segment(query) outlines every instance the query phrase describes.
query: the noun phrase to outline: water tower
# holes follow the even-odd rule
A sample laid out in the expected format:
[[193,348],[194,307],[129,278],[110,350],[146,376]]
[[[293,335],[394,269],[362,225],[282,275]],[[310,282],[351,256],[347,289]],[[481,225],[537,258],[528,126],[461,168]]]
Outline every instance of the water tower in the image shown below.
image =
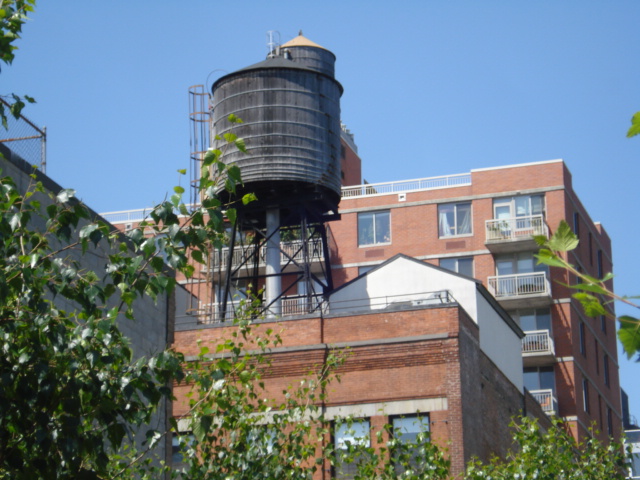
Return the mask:
[[[224,151],[224,142],[212,140],[212,146],[225,152],[220,159],[226,164],[235,163],[240,169],[244,185],[237,191],[237,199],[245,193],[255,193],[259,201],[243,206],[238,204],[238,220],[231,230],[226,265],[219,265],[221,311],[223,316],[236,284],[265,285],[265,294],[263,304],[268,315],[279,316],[282,312],[282,298],[297,285],[298,301],[305,313],[315,309],[317,295],[326,293],[332,286],[325,222],[338,219],[341,182],[340,155],[340,99],[343,89],[334,76],[335,55],[301,35],[280,46],[272,45],[266,60],[221,77],[212,86],[212,118],[213,134],[220,136],[231,132],[245,140],[247,152],[243,153],[232,147]],[[321,256],[324,262],[321,275],[312,271],[311,264]],[[243,120],[243,124],[231,124],[226,119],[232,113]],[[224,201],[233,201],[225,191],[219,191]]]

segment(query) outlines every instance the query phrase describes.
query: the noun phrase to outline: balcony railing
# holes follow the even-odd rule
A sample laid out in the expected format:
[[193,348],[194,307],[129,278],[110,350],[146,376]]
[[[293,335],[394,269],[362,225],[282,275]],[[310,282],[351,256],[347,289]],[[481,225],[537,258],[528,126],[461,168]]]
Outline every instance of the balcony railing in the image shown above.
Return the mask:
[[532,395],[541,406],[543,411],[548,414],[557,414],[557,400],[552,389],[542,389],[538,390],[529,391]]
[[[302,240],[294,240],[280,243],[281,255],[281,264],[285,265],[292,259],[299,262],[303,260]],[[246,246],[236,246],[233,251],[232,268],[239,266],[246,261],[250,265],[255,261],[254,256],[256,252],[256,247],[251,244]],[[309,251],[309,258],[313,261],[320,261],[324,260],[323,247],[321,238],[314,237],[308,240],[307,247]],[[229,248],[224,248],[220,251],[214,251],[212,255],[212,264],[214,268],[222,267],[226,268],[229,256]],[[266,246],[262,246],[258,253],[258,262],[259,266],[265,266],[266,262]]]
[[532,355],[539,354],[548,354],[555,355],[554,344],[550,334],[549,330],[538,330],[534,331],[526,331],[525,336],[522,340],[522,350],[523,354],[528,354]]
[[534,215],[520,217],[500,219],[490,219],[485,222],[486,230],[486,243],[494,242],[523,240],[528,239],[535,235],[543,235],[548,237],[549,231],[542,215]]
[[397,193],[453,187],[471,185],[471,173],[460,174],[425,178],[393,182],[378,183],[344,187],[342,189],[342,198],[349,198]]
[[503,275],[488,277],[488,290],[498,299],[512,297],[524,297],[530,295],[550,295],[550,285],[545,272],[530,273],[509,275]]

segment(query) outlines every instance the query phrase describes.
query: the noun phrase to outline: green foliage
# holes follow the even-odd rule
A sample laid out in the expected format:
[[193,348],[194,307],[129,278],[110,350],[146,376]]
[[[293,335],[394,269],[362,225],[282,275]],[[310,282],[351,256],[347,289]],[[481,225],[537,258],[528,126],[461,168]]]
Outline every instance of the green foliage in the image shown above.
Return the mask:
[[[183,188],[176,187],[171,198],[154,208],[149,219],[125,237],[100,220],[93,220],[88,209],[74,198],[74,190],[46,191],[34,172],[31,185],[21,191],[10,176],[0,180],[0,479],[46,479],[159,478],[164,467],[148,453],[170,432],[149,425],[153,414],[172,395],[170,384],[184,379],[183,355],[167,350],[148,357],[134,357],[131,346],[119,328],[119,322],[135,320],[140,301],[172,292],[176,279],[165,263],[189,276],[194,272],[193,260],[203,262],[212,248],[220,245],[224,230],[222,210],[233,211],[233,205],[226,205],[204,194],[201,208],[189,213],[182,201]],[[233,169],[220,163],[218,154],[209,160],[212,174],[203,175],[200,188],[208,191],[226,181]],[[103,258],[104,269],[92,270],[87,267],[97,258]],[[233,184],[241,182],[233,170]],[[239,378],[251,380],[243,371]],[[189,214],[181,219],[176,212]]]
[[628,131],[627,133],[627,137],[630,138],[632,137],[640,134],[640,112],[636,112],[633,116],[631,120],[631,126]]
[[[569,288],[578,291],[572,295],[582,304],[586,315],[594,317],[602,315],[614,317],[605,306],[608,302],[619,301],[636,308],[640,308],[640,306],[634,303],[627,297],[623,297],[616,294],[607,286],[607,282],[614,277],[611,272],[605,274],[603,278],[599,279],[586,274],[580,271],[565,259],[565,254],[575,249],[579,245],[579,240],[564,219],[559,225],[556,231],[549,240],[543,236],[534,237],[540,248],[537,258],[539,263],[561,268],[574,275],[580,280],[577,284],[564,284]],[[626,315],[618,318],[620,325],[618,336],[628,357],[632,358],[635,354],[640,354],[640,318]],[[639,355],[636,361],[640,361]]]
[[[15,57],[15,52],[18,48],[14,43],[19,39],[23,24],[26,22],[28,13],[32,11],[35,5],[35,0],[22,0],[4,1],[0,2],[0,60],[7,65],[11,64]],[[0,102],[0,119],[4,128],[8,128],[7,117],[7,113],[18,118],[25,105],[25,101],[29,103],[35,103],[34,99],[26,95],[22,98],[15,94],[11,94],[6,96],[0,96],[3,102]]]
[[563,428],[560,420],[554,418],[552,428],[544,431],[536,421],[524,416],[516,422],[512,422],[514,444],[517,448],[509,454],[506,459],[493,458],[487,465],[475,460],[468,465],[465,480],[501,480],[524,479],[553,480],[597,480],[601,479],[622,480],[626,478],[625,462],[626,458],[625,452],[621,445],[615,442],[604,444],[592,436],[583,443],[577,444],[572,435]]

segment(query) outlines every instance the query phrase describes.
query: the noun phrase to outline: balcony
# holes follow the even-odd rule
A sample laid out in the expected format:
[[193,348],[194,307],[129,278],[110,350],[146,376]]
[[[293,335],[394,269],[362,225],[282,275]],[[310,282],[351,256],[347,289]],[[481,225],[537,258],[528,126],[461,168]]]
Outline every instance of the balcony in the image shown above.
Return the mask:
[[557,399],[555,398],[554,393],[552,389],[542,389],[540,390],[534,390],[530,391],[531,394],[541,406],[544,412],[549,415],[557,415],[558,411]]
[[488,249],[493,253],[508,253],[520,251],[532,250],[538,248],[532,236],[543,235],[549,238],[549,230],[544,220],[543,215],[534,215],[511,218],[499,219],[492,219],[485,222],[486,239],[485,243]]
[[[299,262],[303,260],[302,240],[294,240],[280,243],[281,255],[281,265],[286,272],[286,266],[290,264],[292,260]],[[232,262],[232,268],[236,268],[244,263],[246,268],[250,268],[254,265],[256,248],[254,245],[248,245],[240,246],[238,245],[234,248]],[[314,238],[308,239],[307,246],[309,252],[309,256],[312,263],[318,263],[324,261],[323,246],[321,238]],[[214,251],[212,255],[211,267],[214,273],[219,268],[225,269],[229,258],[229,248],[223,248],[219,251]],[[266,265],[266,245],[259,248],[258,257],[258,266],[263,269]]]
[[545,272],[530,273],[507,275],[503,275],[488,277],[488,289],[501,304],[505,309],[509,310],[521,308],[530,308],[548,306],[551,301],[551,287]]
[[549,330],[537,330],[533,331],[526,331],[525,336],[522,341],[523,367],[530,367],[543,366],[555,362],[555,350],[553,340],[551,337]]

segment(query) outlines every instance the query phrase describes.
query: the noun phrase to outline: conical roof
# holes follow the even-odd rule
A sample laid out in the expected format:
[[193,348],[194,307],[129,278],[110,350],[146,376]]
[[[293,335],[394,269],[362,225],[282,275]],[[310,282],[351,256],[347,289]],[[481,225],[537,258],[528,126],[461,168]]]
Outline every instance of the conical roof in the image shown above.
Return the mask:
[[310,40],[302,35],[302,31],[300,31],[298,36],[287,42],[281,46],[282,48],[291,47],[312,47],[319,48],[325,50],[329,50]]

